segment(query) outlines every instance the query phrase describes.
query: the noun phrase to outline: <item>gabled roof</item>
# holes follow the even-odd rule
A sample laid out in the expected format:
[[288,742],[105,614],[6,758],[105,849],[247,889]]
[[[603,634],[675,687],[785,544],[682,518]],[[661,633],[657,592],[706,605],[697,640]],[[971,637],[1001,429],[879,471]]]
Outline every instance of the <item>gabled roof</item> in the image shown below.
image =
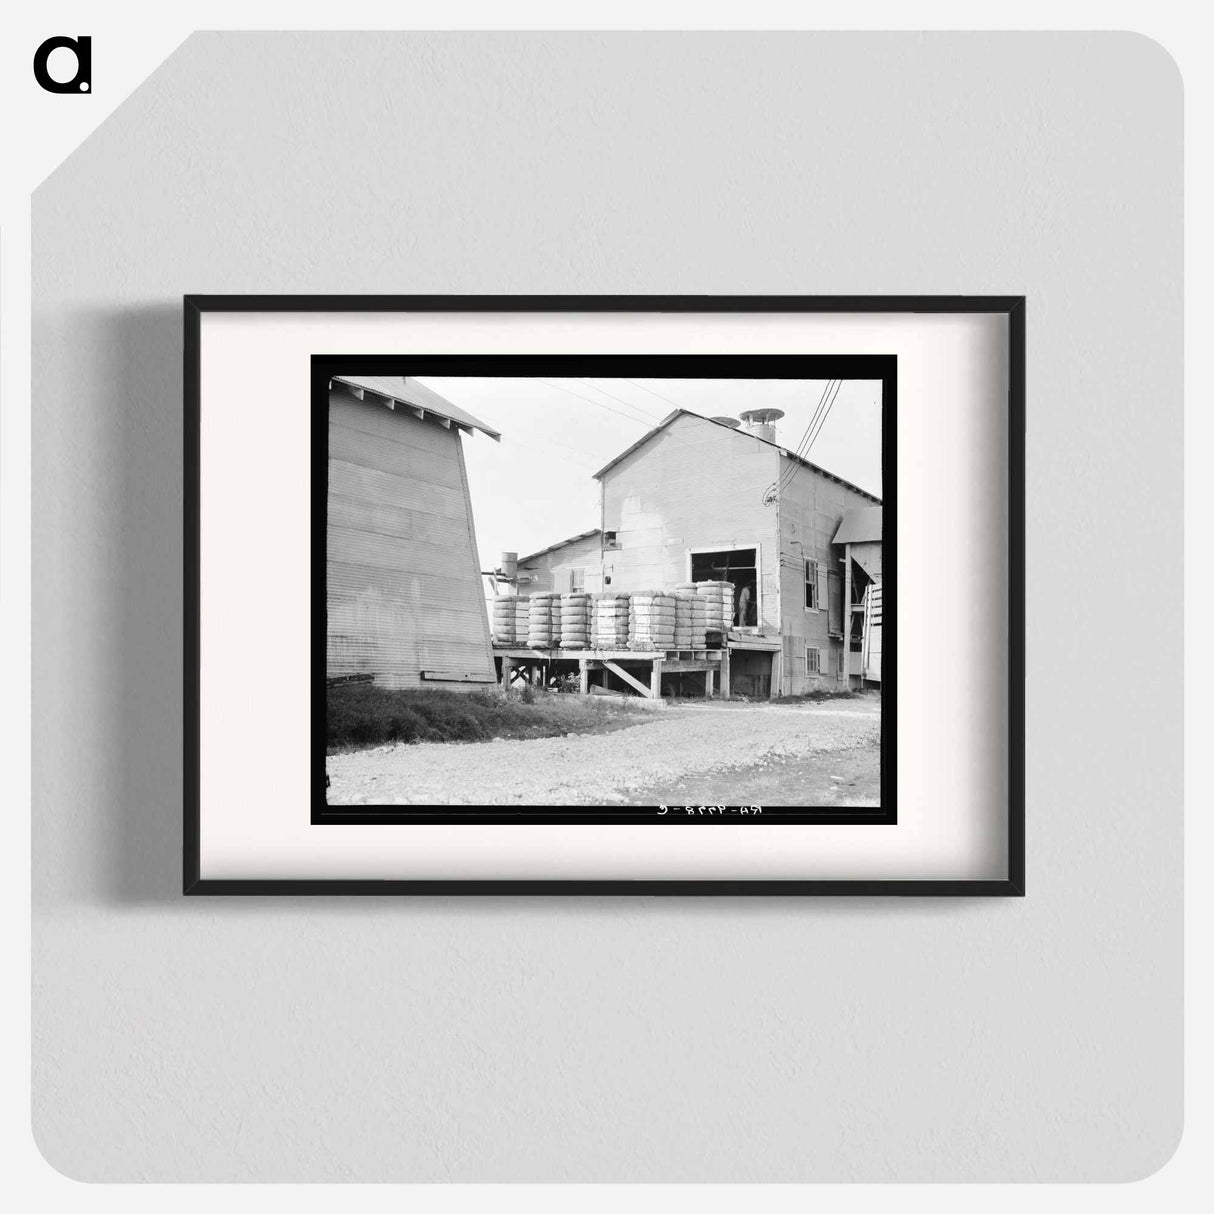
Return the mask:
[[854,508],[845,511],[833,540],[835,544],[878,542],[882,541],[882,507],[869,508]]
[[332,381],[341,383],[354,390],[356,395],[366,393],[378,398],[390,408],[405,406],[420,416],[431,415],[467,433],[477,430],[500,442],[501,434],[412,377],[370,375],[354,376],[342,374],[330,376]]
[[565,539],[520,559],[517,563],[521,566],[541,556],[573,543],[601,534],[601,529],[596,528]]
[[601,479],[611,469],[647,443],[679,418],[686,416],[709,425],[717,426],[722,430],[735,436],[772,446],[783,455],[859,493],[875,502],[880,502],[880,498],[779,445],[742,429],[735,428],[712,419],[680,408],[669,414],[656,426],[594,474],[594,479]]

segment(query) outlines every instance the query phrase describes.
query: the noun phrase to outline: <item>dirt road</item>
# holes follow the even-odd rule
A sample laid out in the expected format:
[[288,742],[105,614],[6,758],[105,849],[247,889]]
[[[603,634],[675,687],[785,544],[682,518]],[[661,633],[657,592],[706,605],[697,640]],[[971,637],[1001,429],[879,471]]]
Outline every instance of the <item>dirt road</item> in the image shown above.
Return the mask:
[[672,707],[644,715],[635,726],[609,733],[514,741],[400,744],[328,757],[330,805],[387,804],[623,804],[696,803],[869,806],[879,804],[880,705],[876,695],[822,703],[736,703]]

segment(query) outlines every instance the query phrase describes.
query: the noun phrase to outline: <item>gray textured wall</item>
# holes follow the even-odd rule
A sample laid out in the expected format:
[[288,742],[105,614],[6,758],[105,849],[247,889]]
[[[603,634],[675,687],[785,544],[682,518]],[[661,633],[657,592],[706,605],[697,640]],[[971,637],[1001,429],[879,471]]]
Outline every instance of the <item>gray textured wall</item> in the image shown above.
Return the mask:
[[[1180,1136],[1181,79],[1164,51],[1135,35],[415,36],[195,35],[35,193],[34,205],[34,1126],[46,1158],[71,1176],[94,1179],[539,1180],[1130,1180],[1159,1167]],[[180,295],[184,292],[1026,292],[1029,296],[1029,890],[1024,901],[183,900],[178,896],[180,781]]]

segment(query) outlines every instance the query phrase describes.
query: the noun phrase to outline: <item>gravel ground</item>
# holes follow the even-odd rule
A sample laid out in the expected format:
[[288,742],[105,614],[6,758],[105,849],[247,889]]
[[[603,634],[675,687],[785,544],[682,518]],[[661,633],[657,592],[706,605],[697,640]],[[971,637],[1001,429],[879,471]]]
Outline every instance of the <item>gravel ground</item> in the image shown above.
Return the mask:
[[[710,772],[731,773],[731,785],[749,769],[771,771],[783,763],[794,782],[812,757],[866,749],[876,755],[880,736],[880,699],[874,695],[833,702],[788,704],[736,703],[672,707],[640,716],[636,726],[608,733],[496,742],[398,744],[328,757],[327,767],[331,780],[328,799],[331,805],[388,804],[651,804],[650,790],[672,788]],[[837,793],[834,804],[873,805],[878,797],[870,779],[863,779]],[[799,804],[795,788],[767,790],[768,804]],[[859,768],[876,770],[870,754]]]

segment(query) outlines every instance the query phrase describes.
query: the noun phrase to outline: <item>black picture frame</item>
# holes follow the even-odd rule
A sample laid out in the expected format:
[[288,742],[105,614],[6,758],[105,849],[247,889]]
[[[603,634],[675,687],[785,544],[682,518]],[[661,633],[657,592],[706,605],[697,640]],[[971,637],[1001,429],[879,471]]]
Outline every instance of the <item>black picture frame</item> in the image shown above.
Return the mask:
[[[1021,296],[227,296],[187,295],[184,299],[184,743],[183,892],[188,895],[549,895],[1024,896],[1024,553],[1025,298]],[[203,879],[200,872],[199,665],[200,611],[200,466],[199,462],[201,322],[205,312],[311,312],[696,312],[913,313],[983,313],[1004,315],[1008,326],[1009,370],[1008,409],[1008,772],[1007,875],[998,880],[562,880]],[[897,819],[893,793],[896,764],[896,691],[892,680],[882,688],[882,815],[785,817],[782,821],[872,821],[883,825]],[[895,417],[896,379],[887,356],[858,356],[850,375],[883,380],[884,500],[896,512]],[[673,362],[708,364],[715,357],[741,368],[784,356],[612,356],[594,356],[595,368],[616,359],[621,364]],[[377,356],[318,356],[313,357],[313,385],[341,365],[366,371]],[[470,374],[469,365],[479,363],[480,371],[528,356],[460,356],[449,356],[447,373]],[[315,796],[324,774],[322,745],[319,766],[311,769],[312,821],[322,829],[326,817],[315,813]],[[445,360],[410,358],[411,374],[442,374]],[[313,751],[324,734],[323,704],[313,701]],[[583,356],[549,355],[532,358],[548,365],[585,363]],[[847,360],[834,356],[787,356],[802,368],[815,358],[838,365]],[[313,597],[319,584],[323,611],[323,562],[319,574],[313,560]],[[896,619],[896,575],[885,608]],[[501,821],[497,816],[468,815],[463,821]],[[385,366],[404,362],[399,356],[382,356]],[[317,518],[313,513],[313,554],[317,543]],[[313,442],[313,479],[320,458]],[[318,526],[323,554],[323,512]],[[714,825],[722,820],[709,818],[695,824]]]

